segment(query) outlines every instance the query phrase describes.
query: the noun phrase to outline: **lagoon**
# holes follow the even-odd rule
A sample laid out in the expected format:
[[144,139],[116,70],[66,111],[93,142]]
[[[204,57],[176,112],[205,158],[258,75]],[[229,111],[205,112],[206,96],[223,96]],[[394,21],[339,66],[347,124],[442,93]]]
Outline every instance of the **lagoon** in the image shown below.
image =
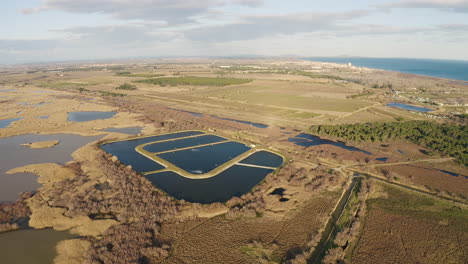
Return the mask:
[[402,103],[398,103],[392,102],[386,105],[388,107],[393,107],[402,109],[407,110],[419,112],[429,112],[434,111],[434,110],[427,108],[410,105]]
[[[76,150],[86,144],[101,138],[101,136],[88,137],[66,134],[42,135],[28,134],[4,138],[0,138],[0,149],[8,155],[0,155],[0,202],[5,201],[15,201],[21,192],[33,191],[40,187],[37,181],[37,176],[30,173],[25,173],[5,174],[9,170],[31,164],[50,163],[55,163],[64,164],[72,159],[71,154]],[[34,142],[45,141],[58,140],[61,142],[54,147],[42,149],[33,149],[20,145]]]
[[79,112],[68,112],[68,117],[67,121],[72,122],[84,122],[102,119],[107,119],[111,118],[117,114],[117,112],[111,112],[91,111],[81,111]]
[[5,128],[7,127],[12,123],[16,121],[22,120],[24,118],[12,118],[10,119],[0,120],[0,128]]
[[339,147],[346,150],[352,151],[361,152],[368,155],[372,155],[372,153],[355,147],[349,146],[342,142],[338,142],[321,138],[317,136],[305,133],[301,133],[292,138],[290,138],[287,140],[299,146],[307,147],[328,144],[326,145],[331,145]]
[[4,233],[0,233],[0,245],[1,251],[0,262],[7,264],[19,263],[36,264],[51,264],[57,254],[56,247],[57,243],[62,240],[71,239],[77,237],[67,232],[54,231],[53,229],[49,229],[37,230],[30,229],[26,230],[21,230]]

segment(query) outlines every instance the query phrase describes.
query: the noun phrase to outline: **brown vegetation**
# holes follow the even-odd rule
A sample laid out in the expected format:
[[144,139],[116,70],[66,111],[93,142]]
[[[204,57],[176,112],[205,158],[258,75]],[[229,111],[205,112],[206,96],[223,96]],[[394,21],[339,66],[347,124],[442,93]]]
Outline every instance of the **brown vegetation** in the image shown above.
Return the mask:
[[466,250],[468,246],[468,237],[467,212],[466,208],[458,208],[452,204],[433,199],[423,195],[414,193],[384,184],[379,184],[380,191],[374,194],[368,201],[368,213],[363,226],[363,230],[357,244],[347,257],[350,263],[443,263],[466,263]]
[[23,227],[27,227],[27,223],[31,212],[26,203],[25,200],[29,198],[34,194],[31,193],[22,193],[18,199],[15,203],[6,203],[0,204],[0,233],[3,232],[19,229]]

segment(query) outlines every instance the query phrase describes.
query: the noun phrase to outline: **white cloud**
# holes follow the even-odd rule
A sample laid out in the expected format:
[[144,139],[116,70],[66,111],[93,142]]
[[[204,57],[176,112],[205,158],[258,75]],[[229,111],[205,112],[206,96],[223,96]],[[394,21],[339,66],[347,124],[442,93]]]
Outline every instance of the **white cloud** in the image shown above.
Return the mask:
[[168,0],[102,0],[98,1],[92,0],[43,0],[38,7],[28,8],[21,10],[25,14],[30,14],[52,10],[59,10],[71,13],[86,14],[97,13],[111,16],[113,18],[125,20],[165,21],[169,24],[182,24],[195,22],[194,17],[215,12],[214,9],[230,4],[247,6],[252,7],[258,7],[263,4],[263,0]]
[[387,8],[421,8],[419,9],[431,8],[440,9],[450,11],[459,12],[463,13],[468,12],[468,0],[402,0],[404,1],[392,2],[381,6]]

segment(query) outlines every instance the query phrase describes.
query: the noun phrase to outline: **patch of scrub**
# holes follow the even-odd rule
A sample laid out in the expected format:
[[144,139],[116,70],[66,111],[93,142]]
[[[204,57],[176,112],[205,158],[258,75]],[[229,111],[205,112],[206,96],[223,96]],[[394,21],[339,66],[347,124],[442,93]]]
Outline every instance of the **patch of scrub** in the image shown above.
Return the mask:
[[145,176],[154,186],[162,190],[177,199],[182,199],[190,202],[203,203],[225,202],[233,197],[239,197],[248,192],[274,170],[268,169],[235,165],[213,177],[205,179],[191,179],[183,177],[176,173],[171,171],[150,174]]
[[92,111],[81,111],[79,112],[68,112],[68,117],[67,121],[72,122],[84,122],[103,119],[107,119],[111,118],[117,114],[117,112],[112,112]]
[[[207,173],[236,157],[250,150],[250,147],[238,142],[229,142],[208,146],[170,152],[157,155],[159,157],[190,173],[202,174]],[[195,150],[196,154],[193,153]]]
[[313,146],[324,145],[324,144],[336,146],[346,150],[353,151],[361,152],[368,155],[372,155],[372,153],[355,147],[349,146],[342,142],[336,142],[331,140],[323,139],[317,136],[305,133],[301,133],[292,138],[290,138],[287,140],[299,146],[308,147]]
[[202,145],[215,143],[225,141],[227,141],[227,139],[218,136],[212,135],[202,135],[202,136],[180,139],[175,139],[158,143],[154,143],[149,145],[144,146],[143,149],[149,152],[155,153],[160,152],[169,151],[173,150]]
[[2,263],[16,263],[47,264],[52,263],[57,254],[55,248],[59,241],[75,238],[76,237],[67,232],[59,232],[52,229],[34,230],[31,229],[27,230],[22,230],[4,233],[0,233],[0,250],[1,254],[0,261]]
[[0,128],[5,128],[7,127],[12,123],[16,121],[22,120],[24,118],[12,118],[10,119],[0,120]]
[[25,146],[30,148],[33,149],[47,148],[52,147],[60,143],[60,141],[58,140],[54,140],[50,141],[46,141],[34,142],[22,144],[20,145]]
[[[29,191],[33,191],[40,187],[37,181],[37,176],[30,173],[25,173],[5,174],[9,170],[31,164],[50,163],[55,163],[64,164],[72,159],[71,154],[76,150],[84,145],[101,138],[102,136],[87,137],[76,135],[63,134],[47,135],[40,135],[29,134],[5,138],[0,138],[0,148],[2,151],[2,155],[0,155],[0,201],[13,201],[17,199],[19,193]],[[61,143],[52,148],[36,149],[25,148],[22,144],[27,144],[31,142],[48,141],[52,141],[57,139]],[[3,153],[9,153],[4,156]]]
[[113,132],[117,133],[130,134],[134,135],[139,134],[141,133],[142,127],[128,127],[124,128],[109,128],[103,129],[100,131],[109,132]]
[[427,108],[410,105],[402,103],[398,103],[392,102],[386,105],[388,107],[393,107],[402,109],[407,110],[419,112],[427,112],[434,111],[434,110]]

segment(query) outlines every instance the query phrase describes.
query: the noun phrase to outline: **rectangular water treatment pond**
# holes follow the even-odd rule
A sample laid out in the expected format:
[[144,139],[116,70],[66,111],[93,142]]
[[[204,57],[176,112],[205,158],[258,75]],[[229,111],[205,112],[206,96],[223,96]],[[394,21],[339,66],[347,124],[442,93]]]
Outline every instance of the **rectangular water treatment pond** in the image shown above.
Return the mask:
[[284,160],[282,156],[272,152],[251,147],[243,143],[201,131],[185,131],[174,133],[136,138],[103,144],[100,148],[117,157],[122,163],[132,166],[133,170],[142,174],[156,187],[176,198],[188,201],[201,203],[224,202],[235,196],[240,196],[248,192],[268,175],[282,165]]

